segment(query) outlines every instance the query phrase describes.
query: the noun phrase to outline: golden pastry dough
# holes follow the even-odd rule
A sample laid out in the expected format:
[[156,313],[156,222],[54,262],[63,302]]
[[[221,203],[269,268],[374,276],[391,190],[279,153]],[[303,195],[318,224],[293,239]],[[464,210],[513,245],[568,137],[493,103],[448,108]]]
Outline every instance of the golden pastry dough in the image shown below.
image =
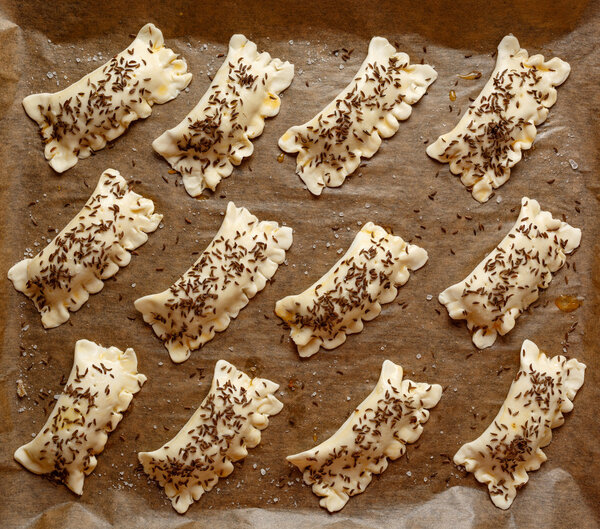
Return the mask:
[[452,319],[466,319],[468,328],[473,332],[472,341],[480,350],[494,344],[498,334],[505,335],[515,326],[515,321],[539,296],[539,289],[548,288],[553,276],[566,262],[566,255],[571,253],[580,245],[581,231],[558,219],[553,218],[550,212],[542,211],[537,201],[524,197],[521,202],[521,210],[516,223],[504,239],[474,270],[466,279],[448,288],[439,295],[439,302],[445,305]]

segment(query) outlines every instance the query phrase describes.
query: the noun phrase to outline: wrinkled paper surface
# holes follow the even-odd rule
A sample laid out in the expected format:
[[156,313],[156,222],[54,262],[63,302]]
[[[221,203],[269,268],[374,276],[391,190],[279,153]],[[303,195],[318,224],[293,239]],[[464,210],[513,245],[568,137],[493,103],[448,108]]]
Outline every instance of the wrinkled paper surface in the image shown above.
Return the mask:
[[[598,527],[600,458],[598,443],[600,380],[598,356],[598,137],[598,6],[584,2],[474,2],[346,3],[329,1],[294,3],[210,2],[53,2],[0,1],[0,149],[2,164],[0,223],[1,265],[0,300],[4,321],[0,333],[0,478],[2,528],[140,527],[232,527],[365,528],[380,527],[527,528]],[[146,22],[153,22],[163,31],[167,44],[185,57],[194,76],[188,91],[136,124],[110,146],[59,176],[45,162],[36,124],[26,116],[20,103],[26,94],[63,89],[125,48]],[[240,314],[227,329],[181,365],[172,364],[164,347],[132,306],[135,298],[165,289],[191,265],[216,232],[229,199],[265,220],[275,220],[294,227],[294,244],[273,280]],[[295,158],[287,155],[281,164],[276,140],[290,127],[312,118],[350,81],[366,54],[370,37],[383,35],[417,62],[425,59],[440,75],[399,131],[339,189],[327,189],[319,199],[311,196],[294,173]],[[103,170],[112,167],[136,182],[134,190],[153,200],[165,221],[127,266],[64,325],[46,332],[32,303],[12,287],[5,272],[29,250],[36,254],[82,208]],[[568,60],[573,69],[533,146],[488,204],[478,204],[449,169],[426,156],[425,145],[451,129],[492,72],[497,43],[511,31],[529,51]],[[263,136],[254,141],[255,153],[200,201],[190,198],[166,162],[152,151],[151,141],[181,120],[199,100],[222,61],[231,34],[242,32],[274,56],[295,63],[296,77],[283,96],[280,114],[267,122]],[[220,358],[280,384],[284,411],[272,418],[259,446],[182,517],[172,509],[164,493],[139,470],[136,452],[157,449],[181,428],[207,393],[215,362]],[[526,337],[554,356],[564,350],[587,364],[586,381],[564,426],[555,430],[547,461],[530,479],[507,512],[494,508],[483,485],[448,462],[460,445],[477,437],[497,413],[517,370],[519,348]],[[335,516],[327,514],[284,456],[307,449],[330,436],[372,389],[385,358],[401,364],[410,379],[442,384],[445,390],[419,441]],[[13,452],[41,428],[72,367],[74,343],[82,338],[137,351],[140,371],[149,377],[98,459],[98,468],[86,479],[83,497],[27,471],[13,460]],[[429,251],[429,262],[400,289],[397,300],[340,347],[301,361],[273,309],[277,299],[302,291],[329,269],[366,221],[374,221]],[[481,353],[474,349],[464,322],[452,322],[436,297],[444,288],[464,278],[507,232],[516,219],[521,196],[536,198],[544,208],[583,230],[582,245],[512,332]],[[559,312],[553,301],[562,293],[581,297],[583,305],[572,313]],[[331,53],[340,48],[354,49],[347,62]],[[23,379],[28,397],[17,398],[16,379]],[[480,70],[481,79],[461,80],[457,75]]]

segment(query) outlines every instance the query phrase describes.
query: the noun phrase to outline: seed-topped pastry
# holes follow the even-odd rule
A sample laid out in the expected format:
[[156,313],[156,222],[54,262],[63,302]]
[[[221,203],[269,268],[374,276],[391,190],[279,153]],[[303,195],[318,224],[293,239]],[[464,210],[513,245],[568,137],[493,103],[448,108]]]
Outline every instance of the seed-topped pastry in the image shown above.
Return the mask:
[[239,34],[231,37],[227,57],[213,79],[210,87],[196,106],[180,124],[164,133],[153,142],[153,148],[168,161],[171,166],[182,175],[186,190],[192,196],[199,196],[206,187],[213,191],[222,179],[231,175],[234,165],[239,165],[243,159],[252,155],[254,146],[250,140],[262,135],[265,118],[272,117],[278,114],[280,106],[279,94],[291,84],[294,73],[293,65],[276,58],[272,59],[268,52],[258,53],[256,44]]
[[152,24],[145,24],[129,47],[106,63],[67,88],[53,94],[45,93],[30,95],[23,100],[23,105],[28,115],[39,124],[41,135],[45,143],[45,156],[53,170],[61,173],[74,166],[80,158],[85,158],[105,147],[106,143],[120,137],[134,120],[150,117],[153,104],[163,104],[175,98],[191,82],[192,74],[187,72],[186,62],[165,46],[162,32]]
[[419,101],[437,77],[437,73],[431,66],[422,64],[411,64],[408,55],[397,51],[384,37],[374,37],[370,43],[367,56],[351,83],[315,117],[303,125],[291,127],[279,140],[280,148],[289,153],[298,153],[296,171],[313,195],[320,195],[325,187],[337,187],[342,185],[346,177],[358,167],[362,158],[371,158],[378,150],[383,138],[389,138],[397,132],[400,121],[408,119],[412,111],[411,105]]
[[313,449],[286,458],[303,472],[305,484],[312,485],[312,490],[317,496],[321,496],[320,505],[330,512],[338,511],[344,507],[350,497],[364,492],[371,481],[373,474],[382,474],[388,467],[388,458],[395,461],[405,453],[407,444],[418,440],[429,417],[428,409],[435,407],[442,396],[442,387],[437,384],[415,383],[409,380],[402,380],[403,369],[387,359],[383,364],[379,380],[372,392],[358,407],[334,435]]
[[168,289],[160,293],[146,296],[135,301],[135,308],[143,314],[144,321],[150,324],[158,337],[163,340],[172,360],[176,362],[184,362],[190,355],[190,351],[198,348],[213,338],[216,332],[222,332],[256,294],[266,286],[267,281],[273,277],[278,267],[285,259],[285,252],[292,244],[292,228],[280,227],[276,222],[260,221],[245,208],[238,208],[230,201],[221,227],[213,240],[191,268]]
[[398,287],[404,285],[409,280],[409,270],[417,270],[425,264],[428,258],[427,251],[415,245],[408,244],[400,237],[389,234],[384,228],[370,222],[364,225],[343,257],[320,279],[301,294],[289,296],[278,301],[275,308],[276,314],[291,327],[290,336],[296,344],[300,357],[308,357],[318,352],[321,346],[327,349],[334,349],[346,341],[347,335],[360,332],[363,328],[363,321],[370,321],[381,313],[381,304],[389,303],[395,299]]
[[571,253],[580,245],[581,231],[558,219],[553,218],[550,212],[542,211],[537,201],[524,197],[521,202],[521,210],[516,223],[504,239],[473,271],[466,279],[448,288],[439,295],[439,302],[445,305],[452,319],[466,319],[468,328],[473,332],[472,341],[479,348],[487,348],[494,344],[498,334],[505,335],[515,326],[515,321],[539,296],[539,289],[548,288],[553,276],[566,262],[566,255]]
[[77,216],[35,257],[22,260],[9,270],[8,275],[15,288],[31,299],[41,315],[42,323],[45,328],[57,327],[70,318],[70,311],[77,311],[88,300],[89,296],[102,290],[105,280],[115,275],[120,268],[128,265],[131,258],[130,252],[144,244],[148,238],[147,234],[156,230],[162,218],[161,214],[155,214],[153,202],[130,190],[129,185],[116,169],[108,169],[102,174],[94,192]]
[[556,57],[546,62],[542,55],[528,56],[527,50],[521,48],[517,39],[510,35],[503,38],[498,47],[496,66],[489,80],[475,101],[471,104],[454,129],[427,147],[427,154],[441,162],[449,163],[451,172],[456,175],[460,175],[462,183],[470,189],[474,198],[480,202],[486,202],[494,190],[509,180],[511,168],[522,158],[522,151],[531,148],[537,133],[536,126],[544,122],[557,97],[556,87],[566,80],[570,72],[569,64]]
[[478,481],[487,484],[492,501],[498,508],[509,509],[519,489],[529,480],[528,472],[536,470],[548,459],[542,449],[552,441],[552,429],[565,423],[563,414],[573,409],[572,401],[584,382],[585,365],[574,359],[568,359],[563,356],[547,357],[532,341],[524,340],[520,357],[520,368],[510,388],[506,399],[494,420],[479,438],[462,446],[454,457],[455,464],[464,466],[466,470],[473,473]]
[[109,433],[115,429],[122,418],[122,412],[126,411],[135,394],[139,391],[146,380],[145,376],[137,372],[137,359],[134,350],[129,348],[124,352],[115,347],[105,348],[87,340],[80,340],[75,344],[74,364],[67,383],[54,408],[42,429],[33,440],[16,450],[13,458],[34,474],[45,474],[63,483],[75,493],[81,495],[83,491],[84,478],[95,469],[97,462],[96,455],[102,452],[107,441]]
[[139,452],[138,457],[146,473],[163,487],[175,510],[180,513],[185,513],[191,504],[213,488],[220,478],[226,477],[234,471],[233,462],[246,458],[249,448],[255,448],[261,441],[261,432],[269,423],[268,417],[279,413],[284,405],[273,395],[280,386],[266,379],[250,377],[226,361],[221,360],[216,363],[211,389],[200,406],[176,436],[162,447],[152,452]]

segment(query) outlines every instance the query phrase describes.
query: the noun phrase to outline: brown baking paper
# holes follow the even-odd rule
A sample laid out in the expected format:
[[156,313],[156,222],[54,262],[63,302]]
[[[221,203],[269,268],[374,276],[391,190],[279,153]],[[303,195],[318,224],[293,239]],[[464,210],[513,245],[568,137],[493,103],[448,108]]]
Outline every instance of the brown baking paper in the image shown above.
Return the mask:
[[[598,357],[598,158],[598,6],[583,2],[470,2],[342,3],[324,0],[315,3],[187,2],[62,2],[2,0],[0,22],[0,151],[2,158],[0,225],[1,263],[0,300],[2,311],[0,374],[0,526],[9,528],[142,527],[146,528],[283,527],[305,528],[436,527],[469,528],[478,527],[597,527],[600,462],[598,443],[600,376]],[[59,176],[45,162],[36,124],[25,115],[20,102],[27,94],[62,89],[124,49],[146,22],[154,22],[163,32],[168,45],[184,56],[194,77],[188,91],[166,105],[156,106],[150,118],[137,122],[110,146]],[[172,364],[164,347],[132,306],[135,298],[167,288],[196,258],[217,231],[229,199],[265,220],[275,220],[294,227],[294,244],[272,282],[252,300],[227,329],[181,365]],[[294,172],[296,158],[288,156],[279,164],[277,138],[291,126],[312,118],[349,82],[365,56],[371,36],[383,35],[417,62],[423,60],[435,67],[440,75],[405,123],[340,189],[327,189],[319,199],[310,195]],[[5,274],[28,248],[37,253],[83,206],[103,170],[109,167],[136,181],[135,190],[154,201],[164,222],[126,267],[64,325],[46,332],[32,303],[12,287]],[[427,157],[424,145],[452,128],[495,67],[492,55],[502,37],[512,31],[531,54],[555,55],[571,63],[572,71],[535,142],[506,183],[487,204],[478,204],[449,169]],[[263,136],[254,141],[255,153],[202,200],[192,199],[151,146],[152,139],[179,122],[199,100],[222,61],[231,34],[242,32],[274,56],[295,63],[296,77],[283,96],[280,115],[267,121]],[[259,446],[182,517],[173,510],[164,493],[140,471],[136,452],[157,449],[180,429],[207,393],[215,362],[220,358],[280,384],[284,411],[272,418]],[[460,445],[477,437],[496,414],[518,369],[518,351],[526,337],[553,355],[566,351],[587,365],[586,380],[563,427],[555,429],[546,464],[533,473],[508,512],[494,508],[483,485],[448,462]],[[419,441],[339,513],[330,516],[284,457],[327,439],[372,389],[384,358],[401,364],[410,379],[442,384],[445,390]],[[97,469],[86,479],[83,497],[26,470],[13,460],[13,451],[40,429],[72,367],[74,343],[82,338],[120,347],[134,347],[147,381],[99,457]],[[429,262],[400,289],[397,300],[338,349],[301,360],[273,311],[276,300],[303,290],[324,273],[348,247],[361,222],[374,221],[429,251]],[[537,199],[547,209],[583,230],[583,243],[531,310],[519,318],[515,329],[486,351],[475,351],[464,322],[453,323],[436,299],[440,291],[465,277],[514,224],[522,195]],[[553,302],[562,293],[580,297],[584,304],[571,314],[559,311]],[[23,379],[28,397],[17,398],[16,379]],[[456,75],[480,70],[481,79],[461,80]],[[354,50],[346,61],[332,53],[340,48]]]

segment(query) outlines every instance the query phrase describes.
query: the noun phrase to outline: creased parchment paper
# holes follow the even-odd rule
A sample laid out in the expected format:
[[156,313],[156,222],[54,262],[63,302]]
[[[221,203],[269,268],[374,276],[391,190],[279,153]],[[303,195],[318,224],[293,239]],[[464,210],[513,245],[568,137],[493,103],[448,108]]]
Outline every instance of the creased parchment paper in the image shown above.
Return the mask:
[[[1,264],[0,301],[4,321],[0,330],[0,526],[9,528],[342,527],[562,528],[598,526],[600,454],[597,442],[600,400],[598,279],[599,103],[598,4],[591,2],[408,2],[402,3],[320,2],[55,2],[0,1],[0,151],[2,163],[0,223]],[[153,22],[163,31],[167,45],[185,57],[194,76],[189,90],[170,103],[156,107],[150,119],[136,122],[117,142],[59,176],[45,162],[36,124],[25,115],[20,102],[27,94],[62,89],[125,48],[144,23]],[[231,325],[186,362],[176,366],[132,304],[135,298],[167,288],[196,258],[217,231],[229,199],[265,220],[274,220],[294,227],[294,243],[273,281],[251,301]],[[327,189],[319,199],[311,196],[294,173],[295,158],[288,156],[279,164],[277,140],[284,131],[315,116],[349,81],[365,56],[371,36],[383,35],[417,62],[424,58],[440,75],[397,133],[339,189]],[[14,290],[5,273],[28,250],[36,254],[84,204],[103,170],[112,167],[136,182],[134,190],[153,200],[164,222],[128,265],[63,326],[45,332],[31,302]],[[534,145],[512,172],[512,177],[487,204],[478,204],[446,167],[428,158],[425,145],[451,129],[492,72],[497,42],[511,31],[529,52],[562,57],[573,69]],[[280,114],[267,122],[263,136],[254,141],[255,153],[212,193],[198,201],[186,195],[179,178],[151,148],[152,140],[179,122],[199,100],[220,64],[231,34],[242,32],[264,50],[297,66],[293,85],[283,94]],[[214,365],[219,358],[280,384],[284,409],[263,433],[263,440],[233,472],[182,517],[174,512],[162,491],[138,469],[137,451],[159,448],[181,428],[208,391]],[[555,430],[547,461],[530,479],[508,512],[494,508],[483,486],[448,462],[460,445],[480,435],[498,411],[518,367],[518,350],[526,337],[554,356],[564,350],[587,364],[586,381],[564,426]],[[385,358],[401,364],[410,379],[442,384],[445,390],[419,441],[338,514],[328,515],[284,456],[307,449],[330,436],[372,389]],[[79,499],[63,487],[26,471],[13,460],[13,451],[40,429],[72,366],[74,343],[82,338],[137,351],[140,370],[149,380],[108,442]],[[429,262],[400,289],[398,298],[340,348],[301,361],[273,309],[278,298],[301,292],[327,270],[366,221],[374,221],[428,250]],[[582,245],[529,312],[520,317],[514,330],[483,353],[475,351],[463,322],[453,323],[436,300],[440,291],[465,277],[514,224],[522,195],[534,198],[546,209],[584,231]],[[571,313],[560,312],[553,301],[563,293],[581,297],[583,306]],[[22,379],[28,395],[20,400],[16,393],[16,380]],[[482,78],[462,81],[457,75],[480,70]],[[332,52],[344,48],[354,50],[346,61]]]

